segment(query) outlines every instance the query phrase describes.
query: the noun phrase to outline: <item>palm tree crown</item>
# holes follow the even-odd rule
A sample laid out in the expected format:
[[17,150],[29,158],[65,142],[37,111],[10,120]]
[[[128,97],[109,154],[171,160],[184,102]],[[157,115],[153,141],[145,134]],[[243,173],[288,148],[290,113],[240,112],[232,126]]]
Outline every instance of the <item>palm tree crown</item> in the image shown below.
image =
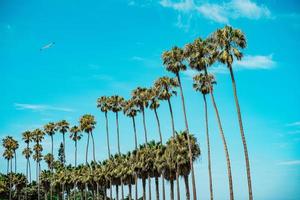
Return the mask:
[[184,51],[180,48],[175,46],[169,51],[165,51],[162,55],[163,63],[166,67],[167,71],[169,71],[175,74],[177,74],[181,71],[185,71],[186,70],[186,66],[183,62],[185,58],[184,55]]

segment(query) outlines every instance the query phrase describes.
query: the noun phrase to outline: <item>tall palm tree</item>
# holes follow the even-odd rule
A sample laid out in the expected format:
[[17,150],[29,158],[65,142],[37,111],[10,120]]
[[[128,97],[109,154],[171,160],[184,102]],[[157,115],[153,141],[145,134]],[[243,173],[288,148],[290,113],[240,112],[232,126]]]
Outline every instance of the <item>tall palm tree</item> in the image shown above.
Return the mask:
[[168,101],[168,103],[171,119],[171,123],[172,133],[175,138],[175,127],[174,120],[173,111],[171,103],[171,100],[170,100],[173,95],[177,95],[176,88],[180,86],[179,85],[178,82],[176,78],[172,78],[165,76],[158,78],[154,83],[154,87],[158,92],[158,99],[160,100],[164,100]]
[[[147,147],[148,143],[148,140],[146,123],[145,116],[145,109],[148,107],[149,103],[149,98],[148,89],[146,88],[137,87],[136,89],[132,91],[132,98],[134,102],[141,112],[142,114],[143,125],[144,129],[145,144]],[[149,200],[151,200],[151,179],[149,174],[148,176],[148,180]],[[146,200],[145,194],[143,197],[143,200]]]
[[[137,134],[136,127],[135,118],[138,112],[140,112],[139,108],[136,105],[133,99],[130,99],[124,103],[123,110],[124,114],[132,119],[133,128],[134,132],[134,136],[135,150],[137,150],[138,146],[137,138]],[[138,178],[136,172],[134,177],[135,179],[135,199],[138,199]]]
[[47,165],[49,171],[50,170],[51,170],[53,165],[54,157],[51,153],[47,153],[44,157],[44,160]]
[[[125,101],[124,98],[117,95],[116,95],[109,97],[108,103],[109,103],[111,111],[115,113],[116,119],[117,136],[118,152],[120,155],[121,153],[120,146],[119,123],[118,113],[121,111],[122,111],[123,107]],[[121,177],[121,186],[122,200],[124,199],[124,194],[123,181]]]
[[[64,161],[66,161],[65,154],[66,156],[65,151],[66,146],[65,143],[65,134],[68,132],[69,128],[69,124],[66,120],[62,120],[56,123],[57,132],[58,130],[63,136],[63,149]],[[63,163],[64,165],[65,167],[65,163]]]
[[35,141],[34,149],[33,147],[34,153],[33,158],[36,162],[36,180],[38,187],[38,200],[40,200],[40,184],[39,177],[41,169],[40,166],[40,161],[41,161],[43,156],[42,155],[43,148],[41,144],[40,144],[44,138],[45,133],[41,130],[40,129],[36,129],[32,132],[32,136],[34,143]]
[[26,168],[26,175],[27,181],[28,179],[30,183],[31,181],[31,173],[30,158],[32,154],[32,151],[30,147],[30,142],[32,142],[32,135],[31,131],[26,131],[22,133],[22,138],[26,145],[26,149],[25,147],[22,153],[25,157],[27,161]]
[[233,28],[229,26],[225,26],[225,27],[216,31],[212,36],[213,40],[217,43],[218,47],[218,59],[221,63],[226,64],[230,72],[231,79],[236,108],[237,112],[240,131],[244,152],[246,169],[248,185],[249,200],[253,200],[252,187],[250,167],[250,164],[247,145],[245,136],[244,131],[242,118],[241,114],[241,110],[239,104],[237,92],[235,79],[232,66],[234,59],[241,60],[243,56],[241,49],[244,49],[246,46],[246,38],[244,34],[241,30]]
[[211,98],[216,115],[217,120],[219,128],[221,138],[223,143],[226,159],[228,178],[229,185],[230,199],[233,200],[234,198],[233,185],[231,167],[230,158],[226,140],[223,129],[217,106],[215,100],[213,90],[213,84],[217,83],[216,82],[213,75],[211,74],[206,74],[200,73],[194,77],[194,86],[198,88],[202,88],[202,90],[209,90],[206,92],[210,93]]
[[87,133],[88,137],[86,149],[86,165],[88,165],[88,153],[89,141],[89,137],[91,136],[93,147],[93,161],[96,162],[95,155],[95,148],[93,136],[93,131],[95,127],[96,123],[94,116],[89,114],[84,114],[80,119],[80,130],[86,133]]
[[[215,45],[211,43],[209,39],[205,40],[198,38],[193,42],[185,46],[185,56],[188,62],[190,67],[198,71],[203,71],[207,76],[207,67],[212,65],[215,61],[216,60]],[[208,87],[198,80],[194,78],[194,82],[193,86],[195,90],[202,93],[203,98],[204,102],[205,120],[206,134],[208,153],[208,165],[209,179],[210,199],[213,200],[213,192],[212,177],[211,166],[210,145],[208,125],[208,118],[207,105],[206,96],[209,92],[210,91]]]
[[75,147],[75,153],[74,151],[75,159],[75,165],[73,166],[77,167],[77,145],[78,141],[82,138],[82,134],[80,133],[81,131],[79,127],[78,126],[74,126],[70,128],[70,138],[74,141]]
[[[157,111],[160,105],[159,100],[159,92],[158,88],[154,87],[149,89],[148,90],[150,102],[150,109],[154,111],[156,119],[158,130],[160,141],[161,144],[163,144],[162,134],[161,129],[159,117]],[[179,180],[177,176],[177,199],[180,200],[180,199]],[[163,197],[165,194],[165,183],[163,174],[161,174],[162,183],[163,193]],[[156,190],[156,199],[159,200],[159,186],[157,184]],[[155,183],[158,184],[158,180]]]
[[[186,66],[183,62],[185,57],[184,56],[184,52],[181,48],[177,47],[173,47],[170,51],[165,51],[162,56],[163,62],[163,63],[166,67],[167,71],[169,71],[175,74],[179,85],[181,97],[182,105],[183,112],[184,116],[186,131],[189,133],[188,121],[187,118],[185,104],[184,96],[180,77],[180,72],[186,70]],[[191,164],[192,179],[193,199],[197,200],[196,186],[194,170],[192,156],[192,151],[191,147],[189,134],[188,135],[188,140],[189,154],[190,166]]]
[[19,147],[19,145],[18,141],[12,138],[11,149],[12,149],[14,153],[14,157],[15,163],[14,161],[15,165],[15,170],[14,172],[16,175],[17,171],[17,156],[16,151]]
[[12,160],[14,157],[14,152],[12,148],[13,142],[13,138],[10,136],[8,136],[2,140],[2,145],[4,148],[5,149],[3,155],[4,157],[7,161],[7,176],[9,176],[9,189],[10,187],[9,194],[9,200],[12,200]]
[[[49,124],[44,125],[44,131],[46,134],[50,136],[51,140],[51,154],[54,155],[54,146],[53,137],[57,129],[57,127],[55,123],[51,122],[47,123]],[[53,160],[51,160],[52,162],[49,164],[51,165],[49,169],[51,170],[51,174],[50,187],[50,197],[52,200],[53,196],[52,179],[53,179]]]

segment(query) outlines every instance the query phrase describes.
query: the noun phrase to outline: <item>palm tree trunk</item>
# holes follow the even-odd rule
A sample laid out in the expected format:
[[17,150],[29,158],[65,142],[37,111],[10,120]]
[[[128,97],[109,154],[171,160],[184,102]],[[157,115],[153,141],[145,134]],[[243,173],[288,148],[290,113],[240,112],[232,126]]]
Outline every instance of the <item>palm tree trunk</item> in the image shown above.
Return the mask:
[[30,184],[32,179],[31,178],[31,169],[30,158],[28,158],[29,170],[29,180]]
[[248,186],[249,200],[252,200],[253,198],[252,189],[252,185],[250,167],[250,163],[249,158],[247,145],[246,140],[244,133],[243,123],[242,119],[241,112],[239,104],[237,92],[235,80],[233,70],[231,66],[228,66],[228,69],[229,67],[231,77],[233,90],[236,107],[238,118],[238,120],[240,131],[241,136],[244,150],[245,161],[246,167],[247,176]]
[[109,134],[108,121],[107,112],[105,112],[106,126],[106,137],[107,141],[108,155],[109,159],[111,155],[110,150]]
[[227,143],[224,134],[220,118],[217,106],[215,102],[215,101],[212,89],[210,92],[212,101],[215,111],[218,123],[219,129],[223,144],[226,157],[227,166],[227,170],[229,182],[230,200],[232,200],[234,199],[233,186],[231,170],[231,167],[229,154],[227,146]]
[[66,160],[65,149],[65,133],[63,133],[63,148],[64,146],[63,150],[64,156],[64,161],[63,166],[65,167]]
[[118,112],[116,112],[116,120],[117,134],[118,149],[118,153],[120,154],[121,153],[120,148],[120,144],[119,129],[118,116]]
[[128,185],[128,189],[129,193],[128,196],[129,200],[132,200],[132,187],[130,182]]
[[[27,178],[26,186],[25,199],[27,200],[28,196],[27,194],[28,184],[29,184],[28,181],[29,180],[28,177],[28,163],[29,161],[27,157],[26,168],[26,180]],[[28,148],[28,145],[27,146]]]
[[148,144],[147,133],[147,131],[145,119],[145,112],[143,107],[142,112],[143,124],[144,130],[144,134],[146,146]]
[[186,128],[188,141],[189,155],[190,164],[191,168],[192,176],[192,184],[193,196],[193,200],[197,200],[196,188],[195,177],[193,163],[192,157],[192,153],[190,139],[188,123],[186,112],[185,103],[183,92],[182,86],[179,73],[176,74],[177,77],[180,89],[181,100],[182,102],[182,107],[184,115],[185,124]]
[[92,130],[90,133],[93,147],[93,159],[94,163],[96,163],[95,154],[95,144]]
[[86,147],[86,165],[88,165],[88,156],[89,142],[89,138],[90,136],[88,132],[87,144]]
[[190,196],[189,181],[189,176],[188,175],[184,175],[184,179],[186,191],[186,200],[190,200]]
[[165,184],[164,173],[161,173],[162,179],[162,194],[163,200],[165,200]]
[[112,200],[112,191],[113,187],[112,189],[112,183],[110,179],[110,199]]
[[156,200],[159,200],[159,195],[160,197],[159,192],[159,182],[158,177],[155,177],[155,181],[156,193]]
[[142,182],[143,192],[143,200],[146,200],[146,179],[144,178],[142,178]]
[[15,173],[17,173],[17,155],[15,150],[14,149],[15,161]]
[[180,200],[180,191],[179,176],[179,170],[177,165],[176,168],[176,184],[177,196],[177,200]]
[[124,194],[123,181],[121,177],[121,194],[122,200],[124,200]]
[[173,112],[170,99],[168,99],[168,104],[170,112],[171,119],[172,133],[175,138],[175,130],[174,119]]
[[170,180],[170,199],[173,200],[174,200],[174,181],[172,180]]
[[10,163],[8,158],[7,161],[7,176],[9,173],[9,163]]
[[136,174],[135,175],[135,199],[138,200],[138,178]]
[[160,123],[157,111],[155,108],[154,111],[157,123],[159,135],[161,144],[162,144],[162,136]]
[[40,192],[39,177],[39,163],[37,159],[36,164],[36,180],[38,188],[38,200],[40,200]]
[[75,167],[77,167],[77,138],[75,141]]
[[137,133],[136,128],[135,119],[136,118],[132,117],[133,126],[134,130],[134,134],[135,144],[135,148],[136,150],[138,146],[137,137]]
[[149,200],[151,200],[152,196],[151,198],[151,178],[149,174],[148,177],[148,188],[149,192],[148,190]]
[[12,159],[10,159],[10,176],[9,180],[10,178],[10,183],[8,184],[10,184],[9,199],[10,200],[12,200]]
[[119,200],[119,188],[117,184],[116,187],[116,200]]
[[[53,186],[52,188],[53,177],[54,173],[53,175],[53,160],[51,160],[51,175],[50,190],[50,199],[52,200],[53,198]],[[53,135],[51,135],[51,152],[52,156],[54,156],[54,152],[52,151],[54,151],[53,140]]]
[[209,180],[210,195],[210,199],[213,200],[213,194],[212,177],[211,163],[210,146],[210,140],[209,135],[208,122],[208,118],[207,103],[205,94],[203,94],[204,103],[205,117],[206,136],[207,142],[208,158],[208,164]]

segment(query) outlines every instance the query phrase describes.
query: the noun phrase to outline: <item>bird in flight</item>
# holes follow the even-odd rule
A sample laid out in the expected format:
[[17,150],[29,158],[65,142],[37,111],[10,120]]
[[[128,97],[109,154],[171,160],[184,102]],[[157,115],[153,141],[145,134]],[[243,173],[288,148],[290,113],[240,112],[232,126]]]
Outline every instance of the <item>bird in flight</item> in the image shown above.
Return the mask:
[[40,51],[53,47],[55,44],[55,42],[52,42],[40,48]]

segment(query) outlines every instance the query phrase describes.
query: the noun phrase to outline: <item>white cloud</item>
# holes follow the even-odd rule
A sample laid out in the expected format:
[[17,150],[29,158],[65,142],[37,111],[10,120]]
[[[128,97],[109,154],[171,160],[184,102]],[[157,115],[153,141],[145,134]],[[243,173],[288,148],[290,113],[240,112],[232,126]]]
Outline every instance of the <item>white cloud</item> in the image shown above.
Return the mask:
[[237,68],[255,69],[270,69],[274,67],[276,63],[273,59],[272,56],[272,55],[265,56],[261,55],[247,55],[240,61],[236,61],[236,64]]
[[300,160],[292,160],[288,161],[283,161],[278,163],[278,165],[300,165]]
[[139,56],[133,56],[131,59],[135,61],[141,61],[145,60],[145,59]]
[[223,3],[211,3],[197,4],[192,0],[182,0],[179,2],[175,2],[171,0],[161,0],[160,3],[161,7],[171,8],[179,12],[188,12],[192,13],[195,12],[199,13],[204,17],[212,21],[219,23],[228,23],[229,19],[246,18],[251,19],[270,18],[271,14],[270,10],[264,5],[260,5],[250,0],[233,0]]
[[294,122],[286,124],[286,126],[300,126],[300,121],[295,121],[297,122]]
[[75,110],[69,108],[63,107],[57,107],[49,105],[33,104],[26,104],[20,103],[16,103],[14,104],[17,110],[25,110],[40,111],[44,111],[48,110],[55,111],[72,112]]

